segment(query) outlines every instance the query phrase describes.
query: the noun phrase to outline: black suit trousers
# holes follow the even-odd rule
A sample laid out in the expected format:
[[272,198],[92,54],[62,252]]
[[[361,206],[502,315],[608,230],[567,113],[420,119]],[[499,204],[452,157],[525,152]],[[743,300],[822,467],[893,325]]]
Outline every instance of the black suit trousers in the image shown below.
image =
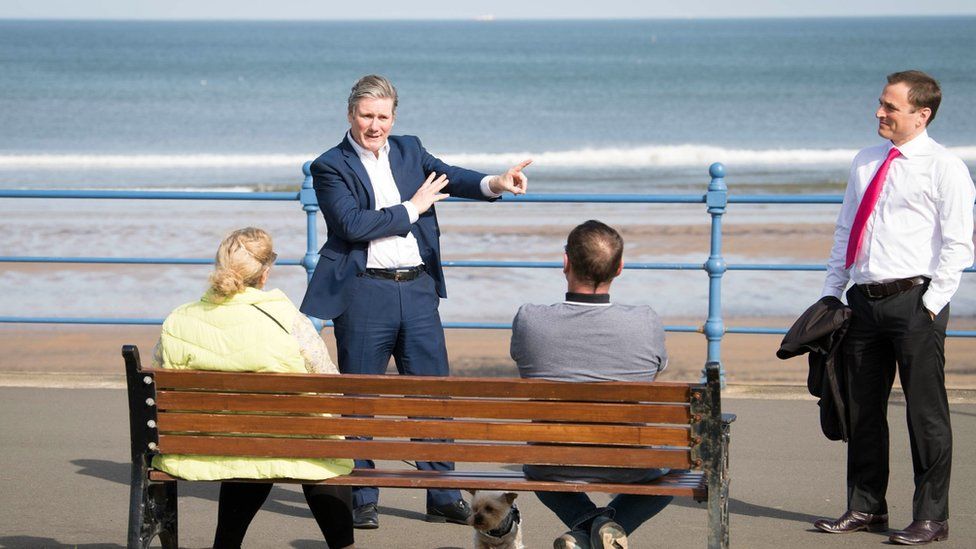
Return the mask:
[[875,514],[887,513],[886,493],[889,473],[889,432],[887,420],[887,405],[896,369],[906,398],[906,412],[914,472],[913,519],[918,520],[946,520],[948,516],[948,497],[952,449],[952,436],[944,373],[944,342],[949,313],[948,305],[932,320],[921,302],[927,283],[881,299],[868,299],[856,285],[846,293],[852,310],[851,324],[844,342],[844,357],[848,379],[851,434],[848,449],[848,509]]

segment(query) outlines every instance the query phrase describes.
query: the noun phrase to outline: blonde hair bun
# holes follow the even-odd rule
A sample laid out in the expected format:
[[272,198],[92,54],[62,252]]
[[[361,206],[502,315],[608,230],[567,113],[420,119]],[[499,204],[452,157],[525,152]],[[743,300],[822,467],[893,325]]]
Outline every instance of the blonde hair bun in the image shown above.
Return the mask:
[[209,277],[210,285],[209,293],[218,301],[222,301],[250,287],[256,287],[260,284],[263,274],[274,262],[277,256],[274,252],[272,240],[269,234],[260,228],[247,227],[232,232],[222,240],[215,257],[215,268]]

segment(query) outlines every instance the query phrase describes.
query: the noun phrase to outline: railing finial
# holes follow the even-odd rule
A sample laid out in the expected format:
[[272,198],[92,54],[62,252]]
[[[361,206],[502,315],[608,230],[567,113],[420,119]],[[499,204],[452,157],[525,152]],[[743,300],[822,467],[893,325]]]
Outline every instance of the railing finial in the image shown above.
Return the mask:
[[[715,162],[709,166],[709,173],[714,182],[715,179],[724,179],[725,175],[725,168],[723,164],[719,162]],[[709,190],[712,190],[711,185]]]

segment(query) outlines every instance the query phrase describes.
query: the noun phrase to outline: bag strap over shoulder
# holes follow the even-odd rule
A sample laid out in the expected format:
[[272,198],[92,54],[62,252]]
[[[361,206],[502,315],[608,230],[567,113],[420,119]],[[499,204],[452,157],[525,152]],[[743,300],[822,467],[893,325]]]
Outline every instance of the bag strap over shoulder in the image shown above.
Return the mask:
[[262,309],[255,304],[251,304],[253,307],[265,315],[269,318],[282,329],[286,333],[290,333],[279,321],[266,311]]

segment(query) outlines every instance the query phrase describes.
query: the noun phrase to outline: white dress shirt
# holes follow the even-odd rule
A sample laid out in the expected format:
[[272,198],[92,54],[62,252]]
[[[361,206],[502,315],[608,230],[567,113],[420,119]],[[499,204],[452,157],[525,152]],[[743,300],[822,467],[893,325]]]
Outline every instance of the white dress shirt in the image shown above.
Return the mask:
[[[367,173],[374,192],[376,210],[402,204],[406,209],[410,222],[415,223],[419,218],[419,213],[412,202],[402,199],[392,173],[389,161],[389,142],[384,143],[377,155],[361,146],[347,132],[347,138],[358,155]],[[404,237],[396,235],[370,240],[366,267],[383,269],[406,268],[415,267],[423,263],[416,239],[411,232]],[[492,176],[487,176],[481,180],[482,193],[486,196],[494,198],[500,195],[491,192],[488,183]]]
[[931,277],[931,282],[923,298],[924,307],[936,315],[944,308],[958,288],[963,270],[973,265],[974,256],[973,231],[974,184],[965,164],[924,132],[898,148],[902,155],[893,160],[874,210],[866,223],[861,248],[850,269],[845,268],[848,239],[858,207],[867,187],[893,145],[889,142],[861,150],[852,163],[848,184],[837,222],[822,295],[840,297],[850,279],[856,284],[876,283],[919,276]]
[[[406,209],[411,223],[415,223],[420,216],[416,208],[408,199],[403,202],[393,177],[389,162],[389,142],[384,143],[377,155],[359,145],[351,136],[346,136],[358,155],[368,175],[374,194],[376,210],[402,204]],[[382,269],[415,267],[422,263],[418,244],[413,234],[408,232],[405,237],[394,235],[370,241],[367,258],[367,268],[378,268]]]

